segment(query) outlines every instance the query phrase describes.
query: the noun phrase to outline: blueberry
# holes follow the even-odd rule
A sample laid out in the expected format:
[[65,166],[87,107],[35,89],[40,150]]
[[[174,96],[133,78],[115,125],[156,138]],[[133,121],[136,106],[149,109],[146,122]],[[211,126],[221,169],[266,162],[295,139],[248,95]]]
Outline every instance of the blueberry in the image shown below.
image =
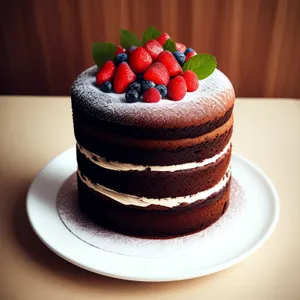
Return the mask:
[[142,92],[143,92],[149,89],[150,88],[155,87],[155,83],[152,81],[146,80],[142,80],[141,82],[141,86]]
[[141,84],[138,82],[132,82],[134,83],[130,84],[129,89],[136,90],[140,95],[141,91]]
[[136,81],[140,83],[142,83],[140,82],[144,80],[143,75],[144,74],[137,74],[137,80]]
[[137,47],[135,46],[131,46],[128,50],[129,53],[133,52]]
[[185,52],[184,51],[184,55],[186,55],[191,52],[195,52],[195,50],[191,48],[187,48]]
[[173,55],[177,61],[181,66],[184,64],[186,56],[185,58],[185,55],[180,51],[175,51],[173,54]]
[[158,85],[155,87],[160,93],[163,99],[164,98],[167,96],[167,90],[166,86],[165,86],[161,84],[159,85]]
[[128,58],[127,55],[128,54],[122,53],[118,54],[115,58],[115,62],[117,66],[118,65],[123,62],[126,62]]
[[136,90],[130,89],[126,92],[125,97],[126,101],[130,103],[133,103],[138,101],[139,99],[139,94]]
[[100,90],[105,93],[109,93],[112,92],[112,86],[111,82],[107,81],[105,82],[100,86]]

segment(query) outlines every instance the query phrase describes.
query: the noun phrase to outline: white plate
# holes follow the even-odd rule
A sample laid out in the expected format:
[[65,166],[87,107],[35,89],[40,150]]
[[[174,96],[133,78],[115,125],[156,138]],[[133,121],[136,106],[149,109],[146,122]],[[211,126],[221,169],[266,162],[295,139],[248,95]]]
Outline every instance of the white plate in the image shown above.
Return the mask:
[[[264,243],[274,230],[279,217],[279,201],[275,188],[263,172],[240,155],[232,154],[232,171],[234,177],[242,188],[245,195],[246,204],[240,214],[227,222],[223,222],[231,214],[226,212],[220,221],[222,225],[222,230],[215,230],[206,243],[204,232],[198,234],[193,240],[197,239],[203,244],[193,252],[185,254],[170,255],[166,257],[149,257],[141,255],[125,255],[117,251],[110,251],[106,248],[100,249],[85,242],[72,233],[63,223],[56,209],[57,194],[65,180],[77,169],[75,148],[71,148],[59,155],[46,166],[37,176],[29,188],[27,199],[27,211],[30,222],[36,234],[52,251],[73,264],[93,272],[112,277],[130,280],[143,281],[169,281],[180,280],[204,276],[227,268],[243,260],[255,251]],[[218,224],[212,226],[207,230],[211,230]],[[172,249],[175,254],[176,249]]]

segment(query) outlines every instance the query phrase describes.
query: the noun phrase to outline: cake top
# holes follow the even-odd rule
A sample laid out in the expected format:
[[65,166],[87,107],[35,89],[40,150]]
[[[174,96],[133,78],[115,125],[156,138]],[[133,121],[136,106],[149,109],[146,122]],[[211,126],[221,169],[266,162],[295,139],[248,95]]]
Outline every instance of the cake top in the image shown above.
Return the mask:
[[224,116],[226,112],[232,108],[234,100],[234,90],[229,80],[223,73],[216,69],[216,60],[211,54],[197,54],[192,48],[188,48],[183,44],[174,42],[167,33],[160,34],[158,30],[151,26],[144,32],[142,41],[129,31],[121,30],[120,46],[116,46],[110,43],[94,43],[93,48],[93,57],[97,66],[92,67],[80,74],[73,84],[71,93],[72,95],[73,109],[83,112],[100,120],[126,125],[156,128],[181,128],[200,125]]

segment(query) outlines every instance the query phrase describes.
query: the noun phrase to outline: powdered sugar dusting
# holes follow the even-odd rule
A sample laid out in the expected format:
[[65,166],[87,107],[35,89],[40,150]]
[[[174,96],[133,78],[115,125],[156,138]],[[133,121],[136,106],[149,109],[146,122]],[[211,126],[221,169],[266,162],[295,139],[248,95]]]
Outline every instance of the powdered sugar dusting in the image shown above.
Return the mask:
[[65,226],[76,236],[83,241],[95,247],[106,251],[128,256],[156,258],[171,257],[176,257],[186,255],[197,252],[212,243],[216,236],[221,240],[222,238],[226,239],[231,233],[243,217],[248,200],[246,198],[242,188],[236,180],[232,178],[230,194],[230,204],[228,209],[224,215],[214,224],[201,232],[182,237],[164,240],[146,239],[131,237],[127,236],[108,230],[93,222],[82,213],[78,206],[76,173],[74,173],[63,184],[58,194],[57,203],[57,210]]
[[73,84],[71,92],[73,109],[80,110],[101,120],[118,123],[125,125],[160,127],[172,128],[179,126],[191,126],[198,125],[200,120],[206,122],[210,120],[212,116],[219,117],[224,115],[233,104],[234,98],[234,90],[228,78],[220,70],[215,70],[213,74],[200,82],[198,90],[191,93],[187,93],[183,100],[177,102],[165,99],[155,104],[142,102],[132,103],[126,103],[125,98],[125,94],[105,93],[101,92],[95,83],[95,75],[98,69],[95,65],[80,74]]

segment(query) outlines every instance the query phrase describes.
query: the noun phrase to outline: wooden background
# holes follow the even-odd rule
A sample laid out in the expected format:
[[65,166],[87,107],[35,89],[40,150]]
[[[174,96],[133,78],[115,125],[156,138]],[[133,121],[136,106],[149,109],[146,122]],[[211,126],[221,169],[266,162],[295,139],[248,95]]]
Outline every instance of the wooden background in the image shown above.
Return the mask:
[[147,26],[153,25],[162,31],[168,32],[172,38],[196,49],[198,53],[211,53],[217,57],[218,66],[233,82],[237,96],[292,97],[300,99],[300,0],[177,0],[7,0],[0,3],[0,21],[1,27],[0,38],[1,94],[54,95],[68,95],[71,83],[82,70],[93,64],[91,53],[92,43],[96,41],[110,41],[118,44],[120,28],[132,30],[139,36]]

